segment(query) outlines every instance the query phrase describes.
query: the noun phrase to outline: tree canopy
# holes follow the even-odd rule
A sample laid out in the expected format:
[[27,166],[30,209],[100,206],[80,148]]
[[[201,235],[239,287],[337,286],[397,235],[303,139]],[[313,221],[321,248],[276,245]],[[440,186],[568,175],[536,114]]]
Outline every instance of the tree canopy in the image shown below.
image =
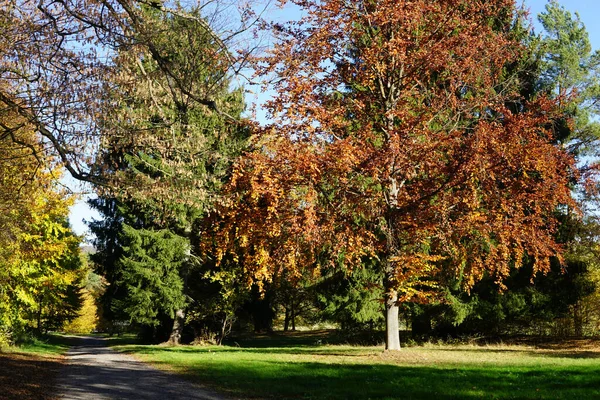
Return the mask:
[[217,259],[233,257],[244,265],[247,274],[257,280],[269,280],[283,268],[293,271],[311,267],[317,274],[323,252],[328,262],[341,268],[357,268],[364,257],[376,258],[384,272],[388,313],[388,349],[398,349],[397,303],[409,300],[424,301],[444,276],[459,277],[466,288],[489,273],[500,283],[509,273],[511,266],[526,257],[534,261],[534,271],[548,271],[550,257],[561,254],[552,234],[556,228],[555,209],[573,204],[568,183],[573,174],[573,159],[554,143],[553,134],[547,127],[558,106],[553,100],[542,97],[525,102],[523,109],[515,113],[505,105],[521,95],[502,78],[505,64],[518,57],[522,46],[494,24],[503,15],[512,16],[516,9],[511,0],[480,1],[399,1],[353,2],[334,0],[293,2],[306,11],[306,17],[297,25],[275,26],[280,41],[262,64],[261,74],[277,74],[277,97],[267,105],[275,122],[257,131],[257,150],[237,163],[230,186],[231,198],[221,211],[222,221],[216,230]]

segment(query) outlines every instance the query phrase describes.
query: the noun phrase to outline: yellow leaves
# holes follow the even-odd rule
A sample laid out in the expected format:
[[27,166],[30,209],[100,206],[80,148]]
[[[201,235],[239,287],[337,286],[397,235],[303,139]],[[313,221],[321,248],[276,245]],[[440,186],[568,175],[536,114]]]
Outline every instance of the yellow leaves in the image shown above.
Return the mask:
[[[20,321],[24,323],[33,310],[39,310],[42,303],[46,304],[63,301],[66,288],[77,283],[81,276],[78,257],[79,251],[79,238],[73,235],[67,223],[69,206],[73,204],[74,198],[61,189],[57,181],[63,173],[60,166],[43,157],[42,142],[28,125],[23,123],[21,127],[10,133],[14,136],[3,134],[0,127],[0,224],[2,231],[0,238],[0,285],[4,290],[0,290],[0,304],[3,304],[12,321]],[[19,120],[12,120],[5,114],[0,114],[1,126],[14,126]]]
[[444,257],[437,255],[432,255],[423,252],[419,253],[407,253],[390,257],[390,261],[393,271],[393,278],[400,301],[406,302],[409,301],[420,303],[424,303],[436,297],[439,293],[440,284],[437,279],[439,274],[440,266],[439,262],[444,260]]
[[83,334],[87,334],[91,333],[95,330],[98,323],[99,322],[98,311],[94,297],[89,291],[85,290],[83,294],[83,304],[76,318],[65,325],[63,329],[66,333]]

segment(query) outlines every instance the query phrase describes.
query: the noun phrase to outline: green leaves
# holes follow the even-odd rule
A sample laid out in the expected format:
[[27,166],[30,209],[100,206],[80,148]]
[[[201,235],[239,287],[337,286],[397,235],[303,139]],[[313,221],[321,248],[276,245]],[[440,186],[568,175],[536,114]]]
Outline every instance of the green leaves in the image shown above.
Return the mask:
[[186,303],[186,298],[183,292],[183,280],[179,273],[188,261],[189,246],[184,238],[175,235],[168,230],[154,231],[142,229],[138,230],[124,224],[122,238],[123,244],[123,256],[119,261],[117,265],[121,272],[121,279],[116,283],[127,291],[126,297],[115,305],[128,314],[133,322],[150,325],[157,325],[161,322],[159,316],[164,315],[174,318],[175,311],[184,307]]

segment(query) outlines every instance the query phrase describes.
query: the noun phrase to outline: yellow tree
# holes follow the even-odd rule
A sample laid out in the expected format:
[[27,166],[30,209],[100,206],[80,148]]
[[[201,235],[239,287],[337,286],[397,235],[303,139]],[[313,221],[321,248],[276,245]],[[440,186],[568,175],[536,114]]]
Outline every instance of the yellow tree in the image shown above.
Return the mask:
[[0,193],[0,217],[2,232],[0,239],[0,328],[0,336],[25,327],[42,328],[42,320],[51,319],[57,321],[69,317],[78,305],[78,287],[82,271],[78,261],[79,247],[79,238],[72,233],[67,223],[69,208],[74,199],[58,186],[61,172],[60,166],[53,164],[51,159],[41,158],[43,142],[23,118],[13,114],[0,117]]

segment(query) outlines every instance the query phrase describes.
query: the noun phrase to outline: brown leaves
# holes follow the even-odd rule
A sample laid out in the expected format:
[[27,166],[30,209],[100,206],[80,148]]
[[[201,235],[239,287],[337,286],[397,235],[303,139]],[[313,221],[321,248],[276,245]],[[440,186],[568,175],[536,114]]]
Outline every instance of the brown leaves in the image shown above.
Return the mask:
[[[520,96],[500,79],[501,67],[517,57],[520,46],[492,26],[511,13],[514,5],[510,0],[478,1],[401,1],[353,2],[334,0],[320,2],[298,1],[308,12],[304,25],[279,31],[282,40],[266,61],[264,72],[279,73],[278,96],[268,105],[277,123],[254,133],[272,139],[240,162],[229,191],[236,198],[222,210],[214,244],[225,252],[241,255],[240,262],[259,259],[264,264],[254,278],[268,279],[282,267],[296,272],[319,267],[323,259],[338,267],[356,268],[364,256],[378,256],[383,268],[391,264],[387,279],[393,282],[403,300],[426,298],[442,276],[462,276],[466,288],[487,273],[501,281],[526,254],[535,260],[535,271],[547,271],[549,258],[561,252],[552,235],[557,225],[552,212],[565,205],[574,206],[567,183],[574,163],[562,149],[555,146],[546,127],[557,106],[546,98],[527,105],[527,112],[513,114],[503,104]],[[244,247],[234,245],[241,234],[244,238]],[[293,264],[287,254],[295,254]]]

